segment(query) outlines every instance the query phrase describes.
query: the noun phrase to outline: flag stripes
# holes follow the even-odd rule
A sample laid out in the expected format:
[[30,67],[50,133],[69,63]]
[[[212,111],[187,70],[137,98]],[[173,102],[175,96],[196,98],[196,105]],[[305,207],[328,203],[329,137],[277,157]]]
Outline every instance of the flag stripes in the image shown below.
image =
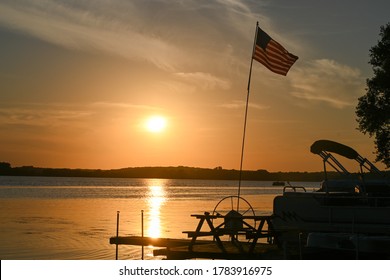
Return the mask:
[[271,71],[276,73],[282,75],[286,76],[288,71],[298,58],[298,57],[290,53],[282,46],[262,30],[261,28],[257,27],[256,43],[253,55],[253,59],[261,63]]

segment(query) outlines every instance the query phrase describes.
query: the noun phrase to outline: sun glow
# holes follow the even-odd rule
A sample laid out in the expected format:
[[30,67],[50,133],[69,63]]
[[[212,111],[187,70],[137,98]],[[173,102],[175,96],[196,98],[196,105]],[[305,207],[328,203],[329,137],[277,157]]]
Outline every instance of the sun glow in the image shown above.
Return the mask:
[[159,133],[163,131],[166,127],[166,120],[164,117],[158,116],[153,116],[149,118],[146,123],[146,129],[150,132],[155,133]]

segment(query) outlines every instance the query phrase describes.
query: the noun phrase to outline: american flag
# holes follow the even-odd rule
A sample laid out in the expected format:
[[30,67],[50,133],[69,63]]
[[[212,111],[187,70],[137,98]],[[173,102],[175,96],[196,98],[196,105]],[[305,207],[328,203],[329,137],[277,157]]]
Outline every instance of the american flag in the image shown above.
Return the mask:
[[278,74],[286,76],[288,71],[298,58],[298,57],[290,53],[282,46],[261,29],[262,28],[257,27],[256,44],[254,49],[253,58],[257,61],[261,63],[270,70]]

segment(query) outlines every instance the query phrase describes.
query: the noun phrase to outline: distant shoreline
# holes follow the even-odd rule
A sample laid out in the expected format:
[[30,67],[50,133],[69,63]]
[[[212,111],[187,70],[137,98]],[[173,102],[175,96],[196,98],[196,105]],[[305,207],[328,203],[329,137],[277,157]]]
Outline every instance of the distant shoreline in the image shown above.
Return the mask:
[[[57,168],[44,168],[31,166],[13,167],[8,163],[0,162],[0,176],[36,176],[59,177],[90,177],[123,178],[150,178],[173,179],[195,179],[218,180],[239,180],[240,173],[239,170],[229,169],[223,169],[222,167],[212,168],[214,169],[182,166],[172,167],[132,167],[126,168],[105,170],[99,169],[79,169]],[[324,172],[269,172],[266,170],[251,171],[243,170],[241,178],[244,181],[322,181],[324,178]],[[340,176],[335,172],[328,172],[328,178],[335,178]],[[389,171],[386,172],[389,176]]]

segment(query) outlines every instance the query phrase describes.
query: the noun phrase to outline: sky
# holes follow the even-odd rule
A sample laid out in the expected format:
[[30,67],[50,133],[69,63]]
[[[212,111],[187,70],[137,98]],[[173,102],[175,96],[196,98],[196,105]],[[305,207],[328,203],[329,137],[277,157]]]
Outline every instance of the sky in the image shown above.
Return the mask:
[[[240,164],[248,81],[256,23],[274,39],[299,58],[286,76],[277,75],[254,60],[252,70],[243,164],[243,170],[294,171],[321,171],[322,159],[310,153],[310,145],[318,139],[329,139],[352,147],[373,162],[375,158],[374,139],[358,131],[355,110],[359,97],[365,94],[366,80],[373,75],[369,60],[369,49],[378,43],[380,27],[389,22],[390,1],[384,0],[363,1],[357,0],[333,1],[243,0],[73,0],[0,0],[0,161],[8,162],[13,166],[107,169],[149,166],[184,166],[210,168],[240,169]],[[356,172],[358,166],[347,160],[346,165]],[[159,116],[154,125],[149,123],[152,116]]]

